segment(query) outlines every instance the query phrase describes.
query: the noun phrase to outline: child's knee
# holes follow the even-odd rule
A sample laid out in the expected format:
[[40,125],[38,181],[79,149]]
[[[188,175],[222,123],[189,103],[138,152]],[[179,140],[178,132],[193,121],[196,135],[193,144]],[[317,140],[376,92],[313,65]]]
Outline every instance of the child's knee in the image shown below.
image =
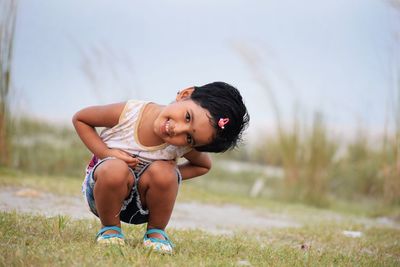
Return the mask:
[[176,170],[176,166],[175,162],[167,161],[156,161],[150,165],[147,171],[148,171],[150,185],[162,189],[167,189],[172,187],[176,187],[178,184],[178,178]]
[[111,159],[113,160],[108,160],[104,162],[96,168],[94,175],[97,184],[99,182],[111,187],[117,187],[126,185],[129,181],[130,172],[128,166],[124,161],[117,159]]

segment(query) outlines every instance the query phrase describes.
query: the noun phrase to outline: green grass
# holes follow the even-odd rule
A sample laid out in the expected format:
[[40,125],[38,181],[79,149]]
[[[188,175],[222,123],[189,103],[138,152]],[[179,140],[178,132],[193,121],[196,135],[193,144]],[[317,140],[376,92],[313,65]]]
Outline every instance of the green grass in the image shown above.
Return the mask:
[[[49,218],[16,213],[0,212],[0,266],[237,266],[249,264],[253,266],[400,266],[400,230],[363,222],[367,218],[361,218],[355,215],[342,214],[301,204],[291,204],[258,198],[254,199],[232,193],[216,193],[194,181],[185,182],[180,191],[178,202],[187,201],[199,201],[216,204],[231,203],[254,208],[261,214],[277,213],[291,218],[303,226],[296,228],[267,229],[255,232],[237,232],[231,236],[212,235],[198,230],[187,231],[174,229],[168,229],[169,234],[176,246],[174,256],[162,256],[145,250],[141,245],[141,239],[144,232],[143,226],[123,226],[124,232],[128,239],[127,245],[123,247],[112,246],[104,247],[95,244],[94,237],[100,226],[98,220],[74,220],[66,216],[60,216]],[[56,194],[71,195],[79,195],[82,177],[77,178],[50,176],[36,176],[0,168],[0,187],[11,186],[22,186]],[[341,234],[345,230],[359,231],[364,234],[359,238],[350,238]]]
[[[212,235],[196,230],[187,231],[170,229],[169,233],[176,245],[175,252],[172,256],[166,255],[160,255],[144,249],[141,245],[141,240],[144,230],[142,226],[122,226],[128,239],[126,246],[98,246],[94,241],[94,237],[99,227],[99,222],[91,220],[75,220],[62,216],[47,218],[40,216],[29,216],[16,213],[7,213],[1,212],[0,220],[0,266],[237,266],[241,264],[250,264],[254,266],[400,266],[400,251],[399,230],[380,228],[368,228],[358,225],[327,223],[318,226],[282,229],[272,229],[250,233],[237,233],[232,236],[220,236]],[[361,231],[365,234],[360,238],[350,238],[341,234],[342,229],[351,229]]]

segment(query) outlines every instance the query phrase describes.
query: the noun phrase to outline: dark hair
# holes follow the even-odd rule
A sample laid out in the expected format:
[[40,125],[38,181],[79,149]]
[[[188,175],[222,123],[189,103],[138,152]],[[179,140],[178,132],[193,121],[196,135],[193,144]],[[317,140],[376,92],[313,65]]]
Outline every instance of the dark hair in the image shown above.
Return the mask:
[[[196,151],[211,152],[223,152],[235,148],[242,139],[242,133],[248,126],[250,118],[240,92],[235,87],[223,82],[214,82],[198,87],[195,86],[190,98],[204,109],[208,110],[211,116],[210,120],[213,126],[216,130],[216,135],[211,143],[206,145],[195,147]],[[229,118],[229,122],[224,127],[223,129],[217,125],[220,118]]]

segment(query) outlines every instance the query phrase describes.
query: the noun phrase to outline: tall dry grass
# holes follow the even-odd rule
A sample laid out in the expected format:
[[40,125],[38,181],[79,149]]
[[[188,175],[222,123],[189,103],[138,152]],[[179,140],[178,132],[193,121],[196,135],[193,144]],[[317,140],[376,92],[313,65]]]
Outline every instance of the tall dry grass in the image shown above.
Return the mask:
[[286,199],[293,200],[300,200],[320,206],[327,204],[326,196],[328,185],[328,176],[330,168],[333,166],[333,160],[337,146],[335,142],[328,134],[328,129],[326,125],[322,114],[318,112],[314,112],[314,117],[311,123],[301,120],[298,114],[294,114],[289,127],[285,126],[285,122],[282,116],[282,109],[278,101],[273,88],[267,77],[263,72],[261,66],[260,57],[255,51],[241,44],[235,47],[250,70],[254,77],[254,79],[264,90],[267,94],[267,100],[271,108],[275,118],[276,135],[274,138],[275,142],[274,146],[282,166],[284,170],[284,195]]
[[399,130],[392,139],[384,146],[383,151],[385,154],[385,156],[381,166],[381,175],[383,178],[384,183],[383,190],[383,194],[385,202],[389,204],[400,204],[400,154],[399,149],[400,145]]
[[[400,28],[397,27],[393,35],[394,49],[392,59],[394,62],[393,67],[394,78],[393,76],[394,84],[394,92],[392,112],[393,116],[391,116],[392,120],[392,131],[388,131],[386,126],[384,140],[382,148],[382,160],[380,172],[384,182],[383,190],[384,194],[384,198],[387,203],[393,203],[400,204],[400,56],[399,51],[400,45]],[[395,22],[397,26],[400,25],[400,0],[389,0],[388,2],[395,11],[396,13]]]
[[[337,199],[346,199],[352,201],[374,201],[378,205],[398,205],[400,201],[400,80],[397,84],[396,94],[393,111],[389,116],[393,119],[393,125],[385,131],[385,135],[379,140],[372,141],[368,134],[368,130],[359,128],[354,140],[349,143],[338,139],[331,135],[322,113],[314,112],[313,121],[301,120],[298,112],[291,117],[289,125],[285,124],[280,106],[275,95],[274,89],[268,79],[268,75],[263,74],[261,58],[256,52],[243,45],[235,47],[262,89],[267,93],[267,100],[275,117],[275,135],[266,137],[266,139],[260,141],[251,158],[258,162],[282,167],[284,172],[282,191],[281,195],[285,199],[293,201],[300,201],[319,206],[329,205],[329,201]],[[340,147],[345,153],[338,153]]]
[[392,112],[393,116],[392,117],[392,126],[393,130],[391,131],[387,130],[388,126],[386,127],[384,139],[383,144],[381,150],[381,163],[380,174],[383,180],[383,195],[386,202],[390,204],[400,204],[400,78],[396,83],[396,87],[394,100]]
[[5,165],[9,165],[11,156],[10,141],[11,138],[10,133],[10,121],[8,101],[9,102],[8,96],[11,86],[11,76],[14,40],[15,26],[17,11],[17,1],[15,0],[0,1],[0,152],[0,166]]
[[305,184],[304,189],[304,199],[308,202],[320,205],[325,205],[327,200],[326,198],[328,191],[329,174],[334,162],[334,158],[337,150],[337,144],[333,138],[328,136],[328,129],[321,113],[315,113],[311,131],[306,135],[305,144],[305,159],[303,165],[304,172],[303,175],[302,180]]

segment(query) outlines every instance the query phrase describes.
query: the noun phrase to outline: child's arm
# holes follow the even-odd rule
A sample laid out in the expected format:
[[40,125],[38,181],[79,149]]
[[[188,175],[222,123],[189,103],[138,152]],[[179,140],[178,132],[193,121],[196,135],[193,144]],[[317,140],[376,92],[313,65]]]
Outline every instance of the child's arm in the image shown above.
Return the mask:
[[178,166],[182,176],[182,179],[188,179],[203,175],[208,172],[211,168],[211,160],[208,154],[206,153],[197,151],[193,149],[194,150],[192,150],[183,156],[189,161],[179,165]]
[[134,167],[137,163],[138,159],[134,158],[127,153],[121,150],[108,148],[96,131],[94,127],[106,127],[110,128],[118,124],[119,118],[124,108],[126,103],[118,103],[114,104],[101,106],[94,106],[85,108],[77,112],[73,117],[72,121],[77,133],[83,142],[94,155],[101,159],[112,156],[124,160],[129,165]]

